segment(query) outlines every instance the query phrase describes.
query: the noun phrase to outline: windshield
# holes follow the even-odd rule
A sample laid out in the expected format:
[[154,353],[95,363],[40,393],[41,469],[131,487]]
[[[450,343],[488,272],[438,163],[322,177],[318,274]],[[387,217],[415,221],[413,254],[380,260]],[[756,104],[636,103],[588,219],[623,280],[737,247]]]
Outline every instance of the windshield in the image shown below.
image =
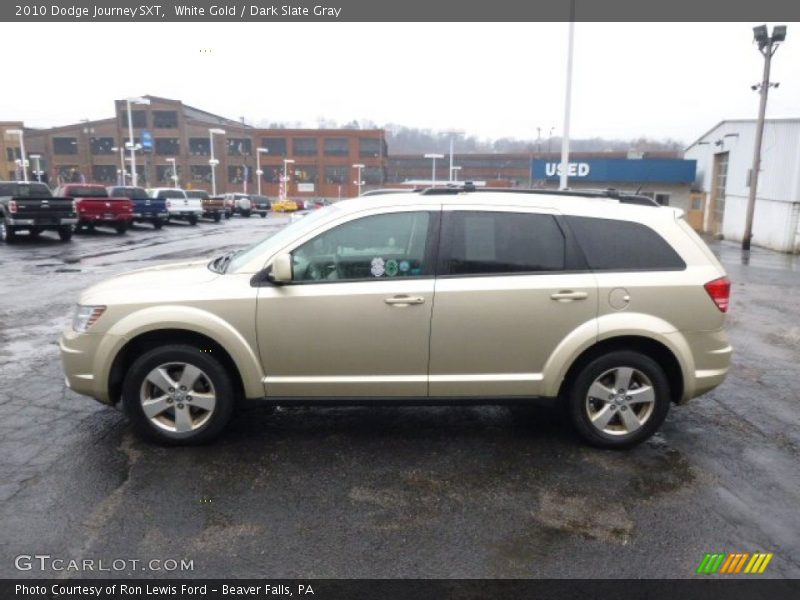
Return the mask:
[[163,199],[186,199],[185,192],[178,190],[160,190],[157,194],[156,198]]
[[49,189],[45,184],[37,183],[27,183],[23,184],[13,183],[4,183],[0,185],[0,196],[25,197],[52,197]]
[[334,205],[330,205],[288,225],[271,236],[257,243],[238,252],[228,265],[227,272],[235,272],[249,262],[261,255],[267,256],[295,238],[300,237],[304,233],[315,228],[320,222],[330,219],[339,209]]
[[71,186],[65,189],[67,195],[71,197],[93,197],[104,198],[108,197],[106,189],[99,186]]
[[116,197],[123,197],[131,199],[145,199],[149,198],[144,188],[116,187],[110,190],[110,195]]

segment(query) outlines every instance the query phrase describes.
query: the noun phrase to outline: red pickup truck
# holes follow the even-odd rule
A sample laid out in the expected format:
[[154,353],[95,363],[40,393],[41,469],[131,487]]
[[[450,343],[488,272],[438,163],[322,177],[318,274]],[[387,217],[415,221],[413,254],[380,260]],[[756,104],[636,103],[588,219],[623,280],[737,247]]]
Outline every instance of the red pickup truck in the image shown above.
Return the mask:
[[78,220],[77,231],[86,226],[91,230],[97,225],[113,226],[119,234],[124,234],[132,223],[134,216],[134,204],[130,199],[122,197],[110,197],[105,187],[98,184],[65,184],[57,189],[57,196],[71,197],[75,201]]

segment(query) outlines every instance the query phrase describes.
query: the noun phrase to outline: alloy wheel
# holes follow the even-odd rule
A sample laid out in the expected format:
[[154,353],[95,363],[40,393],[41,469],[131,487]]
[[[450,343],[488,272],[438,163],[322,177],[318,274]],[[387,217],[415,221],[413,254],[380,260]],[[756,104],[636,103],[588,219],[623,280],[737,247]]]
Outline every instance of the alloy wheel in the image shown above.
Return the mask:
[[655,388],[649,378],[640,370],[630,367],[616,367],[605,372],[595,379],[588,391],[585,403],[585,410],[591,424],[598,430],[608,435],[621,436],[630,434],[640,429],[652,417],[656,404]]
[[144,379],[140,389],[140,401],[144,414],[154,426],[166,432],[179,434],[195,431],[206,424],[214,412],[217,402],[216,391],[209,377],[199,368],[191,364],[180,362],[170,362],[152,369]]

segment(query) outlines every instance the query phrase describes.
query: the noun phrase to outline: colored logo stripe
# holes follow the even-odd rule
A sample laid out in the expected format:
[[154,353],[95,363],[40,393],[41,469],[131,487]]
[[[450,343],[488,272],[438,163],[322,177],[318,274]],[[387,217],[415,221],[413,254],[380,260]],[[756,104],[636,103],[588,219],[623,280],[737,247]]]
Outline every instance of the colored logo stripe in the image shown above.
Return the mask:
[[758,574],[763,573],[766,569],[773,556],[773,553],[732,553],[706,553],[696,571],[699,574],[737,574],[743,572],[747,574]]

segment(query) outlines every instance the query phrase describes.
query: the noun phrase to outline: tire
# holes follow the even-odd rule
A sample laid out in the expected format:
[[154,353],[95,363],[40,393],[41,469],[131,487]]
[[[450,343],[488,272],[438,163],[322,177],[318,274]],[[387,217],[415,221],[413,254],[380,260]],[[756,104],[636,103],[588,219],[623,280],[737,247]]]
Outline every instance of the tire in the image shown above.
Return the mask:
[[592,360],[581,369],[570,385],[565,398],[570,421],[581,437],[589,444],[600,448],[621,449],[633,447],[651,437],[662,424],[670,408],[671,399],[669,382],[663,370],[656,361],[645,355],[634,351],[614,351]]
[[152,223],[155,230],[159,230],[163,228],[164,222],[159,218],[156,219],[154,219]]
[[128,228],[128,226],[126,223],[122,222],[123,223],[118,223],[115,225],[115,229],[117,233],[117,234],[121,235],[125,234]]
[[225,213],[225,219],[230,219],[231,217],[231,213],[227,211]]
[[16,233],[13,228],[14,227],[7,226],[5,220],[0,220],[0,242],[5,243],[14,243],[16,240]]
[[251,216],[251,212],[247,210],[244,210],[240,212],[241,216],[245,218],[249,218]]
[[188,217],[188,221],[191,226],[193,226],[197,225],[198,221],[198,217],[195,215],[191,215]]
[[[219,361],[211,355],[191,346],[174,344],[161,346],[144,353],[131,366],[123,382],[122,404],[126,414],[138,434],[153,441],[169,445],[193,445],[205,443],[216,437],[229,421],[236,403],[236,390],[230,375]],[[187,390],[183,391],[178,387],[169,387],[170,383],[180,383],[180,377],[186,374],[187,366],[199,371],[192,384],[186,381]],[[144,406],[149,405],[147,414]],[[152,381],[161,382],[158,386]]]
[[213,220],[215,223],[219,223],[221,220],[221,215],[219,212],[215,212],[213,216]]
[[32,229],[28,231],[31,238],[32,239],[37,239],[40,235],[42,231],[39,229]]
[[261,212],[260,214],[261,218],[266,218],[266,212]]
[[61,226],[58,230],[59,239],[63,242],[67,242],[71,240],[73,233],[72,226]]

